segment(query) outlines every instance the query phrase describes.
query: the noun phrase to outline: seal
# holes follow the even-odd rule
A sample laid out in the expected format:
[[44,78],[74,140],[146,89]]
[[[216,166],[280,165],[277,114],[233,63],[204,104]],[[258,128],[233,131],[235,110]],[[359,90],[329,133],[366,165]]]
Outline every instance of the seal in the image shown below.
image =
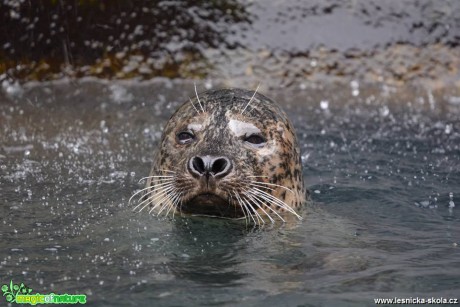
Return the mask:
[[286,215],[294,215],[301,220],[298,210],[307,201],[308,193],[304,186],[302,173],[301,154],[293,126],[278,104],[256,91],[251,91],[240,89],[221,89],[207,91],[198,95],[195,87],[196,97],[182,104],[168,121],[164,129],[160,145],[154,157],[152,168],[145,187],[136,193],[143,193],[136,207],[140,211],[148,207],[150,213],[162,214],[179,213],[227,218],[243,218],[258,225],[269,221],[273,223],[277,220],[286,221]]

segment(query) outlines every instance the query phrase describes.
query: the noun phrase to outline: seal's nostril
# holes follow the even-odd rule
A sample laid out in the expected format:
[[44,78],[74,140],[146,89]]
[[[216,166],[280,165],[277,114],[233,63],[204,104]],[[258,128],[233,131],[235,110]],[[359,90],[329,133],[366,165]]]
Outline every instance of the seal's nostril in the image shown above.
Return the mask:
[[212,172],[217,175],[225,170],[228,163],[227,163],[226,159],[222,158],[217,158],[219,159],[214,160],[212,165],[211,168],[211,172]]
[[219,157],[212,161],[211,170],[215,177],[219,177],[219,178],[227,176],[231,171],[232,167],[231,161],[228,158],[224,157]]
[[218,178],[224,177],[229,174],[232,168],[231,162],[228,158],[224,157],[215,157],[207,155],[205,156],[196,156],[190,159],[188,164],[189,170],[193,176],[198,177],[205,176],[207,177],[212,176]]
[[205,172],[206,171],[204,162],[202,158],[200,157],[194,157],[192,160],[192,168],[193,170],[201,175],[203,175]]

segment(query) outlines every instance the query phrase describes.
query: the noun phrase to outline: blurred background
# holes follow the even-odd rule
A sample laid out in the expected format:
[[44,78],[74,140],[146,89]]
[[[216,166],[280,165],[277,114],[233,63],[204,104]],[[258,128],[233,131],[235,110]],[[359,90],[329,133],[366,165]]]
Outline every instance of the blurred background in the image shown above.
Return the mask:
[[107,79],[129,79],[146,80],[156,77],[201,79],[214,78],[240,84],[252,79],[271,86],[293,86],[308,82],[343,81],[351,78],[369,82],[382,82],[401,85],[409,81],[450,82],[458,82],[460,59],[460,2],[455,0],[393,0],[383,1],[361,0],[308,0],[242,1],[230,0],[202,1],[52,0],[0,0],[0,78],[4,80],[38,81],[91,76]]

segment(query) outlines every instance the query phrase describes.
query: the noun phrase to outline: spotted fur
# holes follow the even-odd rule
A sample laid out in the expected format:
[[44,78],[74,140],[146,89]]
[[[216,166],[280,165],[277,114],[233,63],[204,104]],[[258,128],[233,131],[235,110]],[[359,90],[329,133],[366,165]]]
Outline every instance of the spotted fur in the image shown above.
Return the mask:
[[[306,201],[308,194],[304,186],[300,151],[293,127],[286,115],[276,103],[259,93],[240,89],[219,89],[202,93],[179,107],[166,124],[158,151],[154,158],[153,164],[143,195],[137,206],[140,210],[147,208],[152,212],[169,214],[186,213],[235,218],[243,217],[257,224],[267,221],[284,220],[285,215],[295,215],[300,219],[297,211]],[[192,176],[188,167],[190,159],[195,156],[223,156],[228,158],[232,167],[228,175],[220,179],[212,178],[205,182]],[[191,201],[200,194],[215,195],[220,201],[215,205],[218,209],[207,206]],[[266,140],[261,146],[246,141],[249,135],[255,131]],[[178,141],[178,134],[186,130],[195,137],[190,143],[182,144]]]

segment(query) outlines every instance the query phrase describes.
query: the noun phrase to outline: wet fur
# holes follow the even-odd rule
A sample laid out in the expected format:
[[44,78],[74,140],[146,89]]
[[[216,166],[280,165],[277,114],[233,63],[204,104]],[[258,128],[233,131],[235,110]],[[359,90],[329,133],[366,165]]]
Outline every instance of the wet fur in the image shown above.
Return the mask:
[[[268,98],[256,92],[239,89],[219,89],[202,93],[179,107],[167,123],[164,129],[159,149],[154,158],[152,169],[147,181],[146,188],[140,191],[144,193],[136,208],[140,211],[146,208],[152,213],[171,215],[181,212],[182,206],[205,189],[226,200],[233,214],[224,213],[230,217],[242,217],[257,224],[278,219],[283,221],[286,214],[294,215],[300,218],[296,211],[305,203],[308,194],[304,186],[302,172],[301,155],[294,129],[286,115],[277,104]],[[203,187],[187,170],[188,159],[197,155],[225,156],[233,161],[233,168],[230,174],[221,180],[211,181],[211,186]],[[268,141],[262,148],[254,148],[232,133],[228,124],[230,119],[251,123],[257,127]],[[196,132],[196,140],[191,144],[185,145],[177,143],[176,134],[180,131],[187,130],[190,124],[202,124],[202,129]]]

